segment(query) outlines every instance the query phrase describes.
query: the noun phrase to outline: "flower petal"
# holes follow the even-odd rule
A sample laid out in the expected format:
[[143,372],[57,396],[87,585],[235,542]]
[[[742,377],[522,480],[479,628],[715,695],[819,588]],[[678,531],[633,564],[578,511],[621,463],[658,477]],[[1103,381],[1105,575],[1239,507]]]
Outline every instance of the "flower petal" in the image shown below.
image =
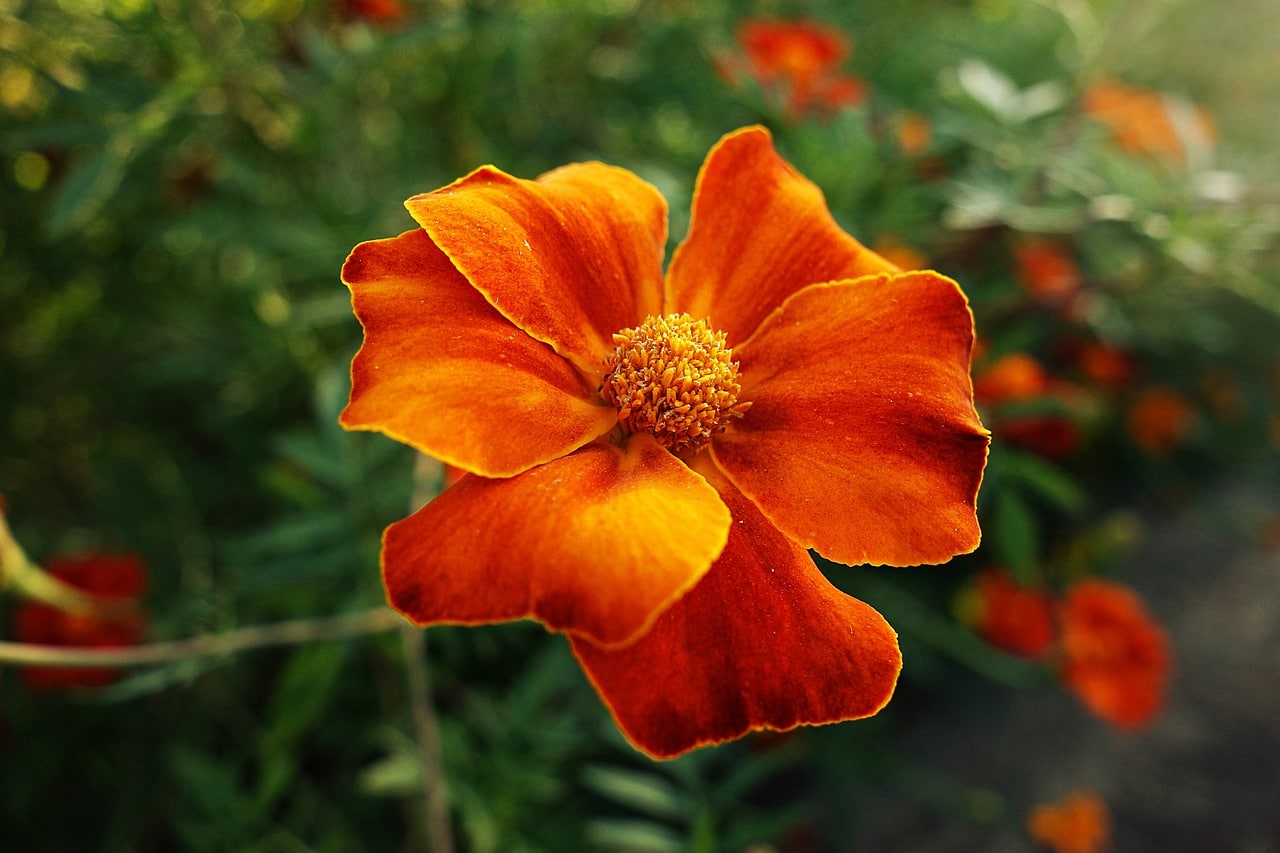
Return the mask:
[[484,167],[440,190],[410,198],[405,206],[456,267],[501,313],[534,338],[549,344],[588,375],[601,372],[602,359],[613,349],[611,334],[634,326],[661,307],[663,254],[666,240],[666,203],[656,189],[626,170],[595,162],[564,166],[533,181],[515,178],[493,167]]
[[702,455],[697,466],[719,490],[734,519],[724,551],[701,582],[659,617],[647,634],[625,649],[606,649],[576,635],[571,637],[574,653],[624,733],[640,749],[655,757],[671,757],[697,747],[733,739],[755,729],[787,730],[803,724],[821,724],[871,716],[891,698],[902,663],[894,631],[873,608],[832,588],[804,551],[775,528],[750,501],[715,471]]
[[990,438],[974,410],[969,367],[973,317],[956,283],[933,272],[916,272],[811,286],[795,294],[734,352],[740,363],[741,399],[753,403],[746,415],[713,441],[711,454],[730,478],[791,538],[837,562],[901,565],[942,562],[978,547],[980,533],[974,508]]
[[466,476],[409,518],[389,526],[384,536],[383,573],[391,604],[418,624],[451,623],[474,624],[533,617],[555,630],[572,630],[604,644],[626,643],[647,629],[654,619],[700,579],[724,546],[731,517],[713,487],[647,436],[633,436],[624,450],[598,442],[505,481]]
[[842,231],[829,213],[820,189],[782,160],[773,147],[768,130],[753,126],[725,136],[710,152],[696,183],[689,234],[674,254],[668,274],[666,313],[687,312],[696,319],[709,319],[712,326],[725,332],[731,346],[748,338],[767,315],[793,293],[806,285],[894,270],[894,266]]
[[352,363],[352,396],[340,419],[346,428],[380,431],[450,464],[487,476],[509,476],[567,453],[612,429],[617,417],[569,363],[510,324],[472,288],[422,230],[414,230],[394,238],[358,244],[343,267],[343,280],[351,289],[354,309],[365,330],[364,344]]

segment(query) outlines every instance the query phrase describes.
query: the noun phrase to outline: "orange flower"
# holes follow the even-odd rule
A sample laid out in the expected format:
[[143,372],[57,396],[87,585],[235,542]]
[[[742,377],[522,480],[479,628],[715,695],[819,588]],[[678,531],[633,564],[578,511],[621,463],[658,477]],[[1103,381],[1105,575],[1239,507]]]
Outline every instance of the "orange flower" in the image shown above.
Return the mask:
[[1170,453],[1189,437],[1196,424],[1195,410],[1184,396],[1174,390],[1165,388],[1151,388],[1143,391],[1136,396],[1127,413],[1127,425],[1130,436],[1138,446],[1149,453],[1158,455]]
[[1039,658],[1054,644],[1055,632],[1050,595],[1045,590],[1025,588],[1016,584],[1007,571],[1001,568],[993,568],[981,572],[976,579],[977,606],[975,616],[977,631],[988,643],[1017,655],[1030,658]]
[[898,144],[902,151],[909,156],[916,156],[922,154],[927,150],[932,138],[932,129],[927,119],[918,113],[907,111],[900,113],[894,125],[894,129]]
[[1079,289],[1082,279],[1074,260],[1061,243],[1043,238],[1029,238],[1018,243],[1014,249],[1017,262],[1016,277],[1025,290],[1035,298],[1046,302],[1059,303],[1065,300]]
[[1074,353],[1074,359],[1080,370],[1087,378],[1097,385],[1110,390],[1121,390],[1132,382],[1138,371],[1138,365],[1133,354],[1115,347],[1100,343],[1088,343],[1079,347]]
[[[46,645],[97,648],[119,648],[137,644],[143,636],[144,624],[140,615],[111,619],[73,615],[39,602],[29,601],[18,606],[15,615],[15,635],[20,642]],[[96,595],[116,599],[138,599],[146,587],[146,570],[142,562],[133,555],[87,555],[51,561],[45,568],[48,573],[70,585]],[[29,686],[38,689],[58,687],[94,687],[109,684],[118,679],[118,672],[107,668],[27,667],[22,672]]]
[[1210,146],[1217,134],[1213,119],[1202,109],[1193,105],[1178,105],[1167,96],[1157,91],[1113,81],[1102,81],[1092,85],[1085,93],[1083,103],[1085,113],[1109,128],[1119,145],[1126,150],[1137,155],[1152,157],[1176,164],[1185,161],[1189,144],[1201,148]]
[[866,84],[858,78],[836,73],[836,68],[851,54],[850,43],[844,36],[821,25],[804,22],[785,22],[750,20],[739,28],[737,38],[750,66],[749,73],[765,89],[779,89],[785,93],[787,113],[795,119],[815,107],[833,109],[861,104],[866,98]]
[[1054,399],[1069,405],[1079,397],[1079,389],[1066,382],[1054,380],[1034,357],[1022,352],[1013,352],[1002,356],[975,379],[975,395],[978,400],[993,407],[994,429],[1000,439],[1051,458],[1060,458],[1072,452],[1079,443],[1079,429],[1071,419],[1056,413],[1038,414],[1001,411],[1001,405],[1024,403],[1039,399]]
[[1165,634],[1151,617],[1137,594],[1122,585],[1097,579],[1078,582],[1059,603],[1063,664],[1062,679],[1091,712],[1118,728],[1137,729],[1149,724],[1162,708],[1171,661]]
[[1060,802],[1037,805],[1030,811],[1027,822],[1027,830],[1033,840],[1052,849],[1056,853],[1098,853],[1108,847],[1110,839],[1110,815],[1105,803],[1094,793],[1087,791],[1076,791]]
[[421,228],[357,246],[342,269],[366,337],[352,365],[353,392],[340,420],[347,428],[377,430],[471,473],[385,534],[381,568],[391,604],[418,624],[476,624],[530,617],[569,635],[576,656],[627,737],[652,756],[669,756],[759,729],[782,729],[873,715],[889,700],[901,666],[895,633],[873,609],[829,586],[805,550],[846,563],[932,564],[977,547],[975,504],[989,440],[972,405],[968,365],[973,319],[956,284],[933,272],[899,273],[837,227],[818,189],[778,157],[764,128],[729,133],[710,152],[696,185],[689,233],[662,274],[667,207],[656,189],[625,170],[598,163],[572,164],[527,181],[489,166],[405,204]]

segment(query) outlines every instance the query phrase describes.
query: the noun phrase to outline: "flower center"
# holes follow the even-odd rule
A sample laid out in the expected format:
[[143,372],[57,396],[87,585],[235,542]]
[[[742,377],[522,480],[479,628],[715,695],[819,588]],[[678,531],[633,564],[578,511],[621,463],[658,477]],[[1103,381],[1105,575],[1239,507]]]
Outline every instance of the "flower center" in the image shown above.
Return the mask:
[[704,320],[693,320],[688,314],[649,316],[638,326],[613,334],[616,348],[606,361],[606,373],[600,389],[601,397],[618,408],[620,423],[627,432],[647,432],[673,453],[699,450],[727,426],[729,417],[742,417],[752,403],[739,403],[738,363],[732,360],[732,351],[725,343],[725,332],[711,330]]

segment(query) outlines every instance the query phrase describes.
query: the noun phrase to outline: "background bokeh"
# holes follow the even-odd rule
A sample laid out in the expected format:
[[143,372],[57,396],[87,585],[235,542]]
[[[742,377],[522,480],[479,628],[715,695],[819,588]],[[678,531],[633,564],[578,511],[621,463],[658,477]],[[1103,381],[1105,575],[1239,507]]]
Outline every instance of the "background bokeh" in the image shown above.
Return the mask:
[[[400,202],[489,162],[526,178],[568,162],[595,158],[635,170],[669,199],[673,245],[684,233],[696,169],[721,134],[752,122],[770,126],[782,155],[820,186],[844,229],[906,266],[931,266],[962,282],[977,316],[979,406],[996,437],[979,506],[986,539],[978,553],[929,569],[824,568],[836,584],[878,607],[901,633],[906,668],[894,703],[873,720],[748,740],[656,764],[627,747],[559,639],[530,624],[428,632],[429,675],[459,850],[1026,850],[1028,810],[1083,787],[1110,801],[1116,850],[1280,850],[1280,826],[1248,797],[1279,795],[1257,756],[1280,757],[1280,737],[1256,710],[1280,703],[1275,596],[1280,595],[1280,12],[1271,0],[1042,0],[799,2],[515,0],[0,0],[0,486],[14,533],[34,559],[95,552],[138,554],[148,567],[147,638],[167,641],[281,620],[356,613],[384,602],[377,566],[380,531],[443,478],[398,443],[337,427],[360,330],[337,272],[352,245],[411,227]],[[0,669],[0,844],[14,850],[425,850],[419,761],[402,637],[389,633],[136,669],[101,690],[34,690],[14,667]],[[1027,586],[1057,590],[1094,576],[1134,586],[1169,633],[1175,670],[1164,713],[1139,732],[1116,731],[1071,698],[1051,661],[1008,655],[982,636],[973,578],[996,565]],[[807,21],[844,40],[846,53],[821,72],[841,86],[797,104],[791,78],[763,75],[740,39],[748,21]],[[13,639],[13,599],[0,608],[0,635]]]

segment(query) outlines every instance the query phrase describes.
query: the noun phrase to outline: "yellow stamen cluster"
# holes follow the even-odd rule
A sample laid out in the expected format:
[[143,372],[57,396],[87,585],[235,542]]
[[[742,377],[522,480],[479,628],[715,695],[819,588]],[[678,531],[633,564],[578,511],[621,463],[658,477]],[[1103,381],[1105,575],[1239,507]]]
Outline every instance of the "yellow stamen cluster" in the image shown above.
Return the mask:
[[628,432],[647,432],[671,452],[680,453],[701,449],[716,434],[724,430],[730,417],[741,417],[752,404],[739,402],[738,362],[732,361],[732,350],[725,344],[725,332],[712,331],[704,320],[694,320],[686,314],[647,317],[641,325],[612,335],[617,348],[606,361],[606,374],[600,389],[601,397],[618,408],[620,425]]

